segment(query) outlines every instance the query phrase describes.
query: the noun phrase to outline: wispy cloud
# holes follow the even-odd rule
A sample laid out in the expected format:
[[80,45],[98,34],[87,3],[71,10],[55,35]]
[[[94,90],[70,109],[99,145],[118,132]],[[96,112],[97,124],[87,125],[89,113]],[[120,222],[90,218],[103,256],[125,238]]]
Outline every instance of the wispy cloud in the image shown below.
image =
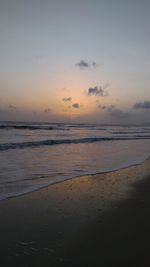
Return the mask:
[[94,60],[91,64],[94,68],[98,67],[98,65]]
[[80,60],[79,62],[74,65],[78,67],[81,69],[81,70],[90,68],[91,67],[95,68],[99,66],[98,65],[95,61],[89,62],[88,62],[84,60]]
[[100,104],[96,107],[100,109],[105,110],[113,117],[117,119],[123,119],[128,118],[131,114],[128,112],[122,111],[124,110],[119,109],[114,105],[102,105]]
[[129,117],[131,115],[129,113],[115,107],[115,106],[111,106],[107,108],[108,111],[111,115],[112,116],[118,119],[124,119]]
[[133,108],[136,109],[150,109],[150,101],[145,101],[143,102],[139,102],[134,104]]
[[111,113],[112,111],[116,109],[115,105],[108,105],[107,107],[107,111]]
[[15,110],[17,109],[17,107],[11,104],[8,106],[8,109]]
[[108,92],[104,89],[106,89],[105,85],[104,87],[100,86],[99,87],[97,86],[93,87],[88,88],[87,95],[90,96],[95,95],[96,96],[100,96],[105,97],[103,96],[108,96]]
[[98,108],[103,110],[107,109],[107,106],[99,104],[97,107]]
[[49,108],[46,108],[44,111],[44,113],[49,113],[53,111]]
[[70,97],[66,97],[61,100],[65,102],[69,102],[73,99]]

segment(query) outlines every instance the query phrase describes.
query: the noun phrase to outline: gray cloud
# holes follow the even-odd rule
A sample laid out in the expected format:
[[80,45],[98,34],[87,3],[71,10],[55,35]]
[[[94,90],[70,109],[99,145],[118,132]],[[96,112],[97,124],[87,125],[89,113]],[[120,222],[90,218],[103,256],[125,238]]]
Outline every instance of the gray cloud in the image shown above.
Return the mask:
[[98,67],[98,64],[97,63],[93,61],[92,64],[92,65],[94,68]]
[[70,97],[65,97],[67,98],[63,98],[62,101],[67,102],[69,102],[73,99]]
[[98,108],[104,110],[105,110],[113,117],[117,119],[124,119],[129,117],[130,115],[131,114],[115,107],[115,105],[107,105],[109,106],[99,104],[97,107]]
[[95,61],[93,61],[90,63],[84,60],[80,60],[80,62],[76,63],[75,66],[79,67],[81,69],[86,69],[91,67],[95,68],[99,66],[98,65]]
[[88,90],[87,95],[90,96],[94,95],[97,96],[104,96],[102,97],[107,96],[108,96],[108,92],[104,90],[107,88],[100,86],[99,87],[97,86],[93,87],[90,87]]
[[89,63],[84,60],[81,60],[81,61],[75,64],[75,66],[79,67],[80,69],[89,68],[90,67]]
[[124,110],[118,109],[116,108],[112,106],[113,107],[108,107],[108,109],[107,109],[110,114],[114,117],[120,119],[124,119],[129,117],[131,115],[127,112],[122,111]]
[[76,108],[80,108],[80,105],[78,103],[74,103],[72,106],[72,107],[78,109]]
[[50,108],[47,108],[43,111],[46,113],[48,113],[52,111]]
[[150,101],[145,101],[143,102],[139,102],[134,104],[133,108],[136,109],[150,109]]
[[7,107],[12,110],[16,110],[17,108],[17,107],[11,104]]
[[108,106],[107,107],[107,111],[111,113],[114,109],[116,109],[115,105],[110,105]]
[[98,104],[100,105],[97,106],[98,108],[103,110],[107,108],[105,105]]

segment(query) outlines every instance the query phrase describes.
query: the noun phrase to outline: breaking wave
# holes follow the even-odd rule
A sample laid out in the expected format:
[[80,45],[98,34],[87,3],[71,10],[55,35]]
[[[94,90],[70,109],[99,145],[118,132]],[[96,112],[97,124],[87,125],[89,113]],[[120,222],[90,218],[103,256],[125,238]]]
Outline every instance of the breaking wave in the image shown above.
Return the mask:
[[14,143],[10,143],[0,144],[0,151],[3,151],[11,149],[19,149],[39,147],[44,146],[48,146],[66,144],[75,144],[86,143],[90,143],[106,141],[115,141],[134,140],[141,140],[150,139],[150,135],[144,135],[146,136],[141,135],[138,135],[134,136],[128,136],[122,137],[124,136],[118,137],[97,137],[89,138],[71,139],[66,139],[54,140],[50,140],[34,141],[30,142]]

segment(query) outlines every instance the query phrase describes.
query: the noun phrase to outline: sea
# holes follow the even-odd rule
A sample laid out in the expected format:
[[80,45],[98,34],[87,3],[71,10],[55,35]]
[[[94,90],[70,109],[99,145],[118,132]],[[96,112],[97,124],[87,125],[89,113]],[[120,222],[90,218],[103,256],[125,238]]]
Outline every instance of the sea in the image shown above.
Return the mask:
[[24,194],[69,179],[80,176],[115,171],[133,165],[140,164],[150,157],[150,125],[139,126],[123,125],[105,125],[91,124],[63,123],[7,122],[0,122],[0,200]]

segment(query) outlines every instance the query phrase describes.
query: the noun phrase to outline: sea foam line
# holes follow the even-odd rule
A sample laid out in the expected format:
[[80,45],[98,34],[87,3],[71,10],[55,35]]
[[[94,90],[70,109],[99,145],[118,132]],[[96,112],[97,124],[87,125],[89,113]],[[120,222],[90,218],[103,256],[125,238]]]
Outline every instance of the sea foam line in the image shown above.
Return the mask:
[[150,135],[145,136],[139,135],[137,135],[133,137],[99,137],[89,138],[71,139],[67,139],[49,140],[45,140],[28,142],[16,143],[10,143],[0,144],[0,151],[3,151],[11,149],[18,149],[31,148],[43,146],[61,145],[64,144],[74,144],[87,143],[91,143],[103,141],[115,141],[134,140],[143,140],[150,139]]
[[[108,173],[116,172],[121,170],[126,169],[131,167],[140,165],[150,160],[150,157],[148,156],[137,160],[136,159],[131,162],[127,164],[121,164],[120,166],[112,168],[105,168],[96,172],[86,171],[85,173],[76,175],[72,175],[64,177],[60,177],[53,179],[51,179],[47,182],[43,182],[35,184],[29,184],[29,185],[24,187],[20,192],[11,192],[1,195],[0,196],[0,201],[2,201],[11,198],[17,197],[43,189],[49,186],[56,185],[54,184],[62,183],[68,180],[74,179],[87,176],[100,175]],[[22,183],[26,182],[26,180],[22,180],[24,181],[19,181]],[[40,178],[36,180],[40,180]]]

